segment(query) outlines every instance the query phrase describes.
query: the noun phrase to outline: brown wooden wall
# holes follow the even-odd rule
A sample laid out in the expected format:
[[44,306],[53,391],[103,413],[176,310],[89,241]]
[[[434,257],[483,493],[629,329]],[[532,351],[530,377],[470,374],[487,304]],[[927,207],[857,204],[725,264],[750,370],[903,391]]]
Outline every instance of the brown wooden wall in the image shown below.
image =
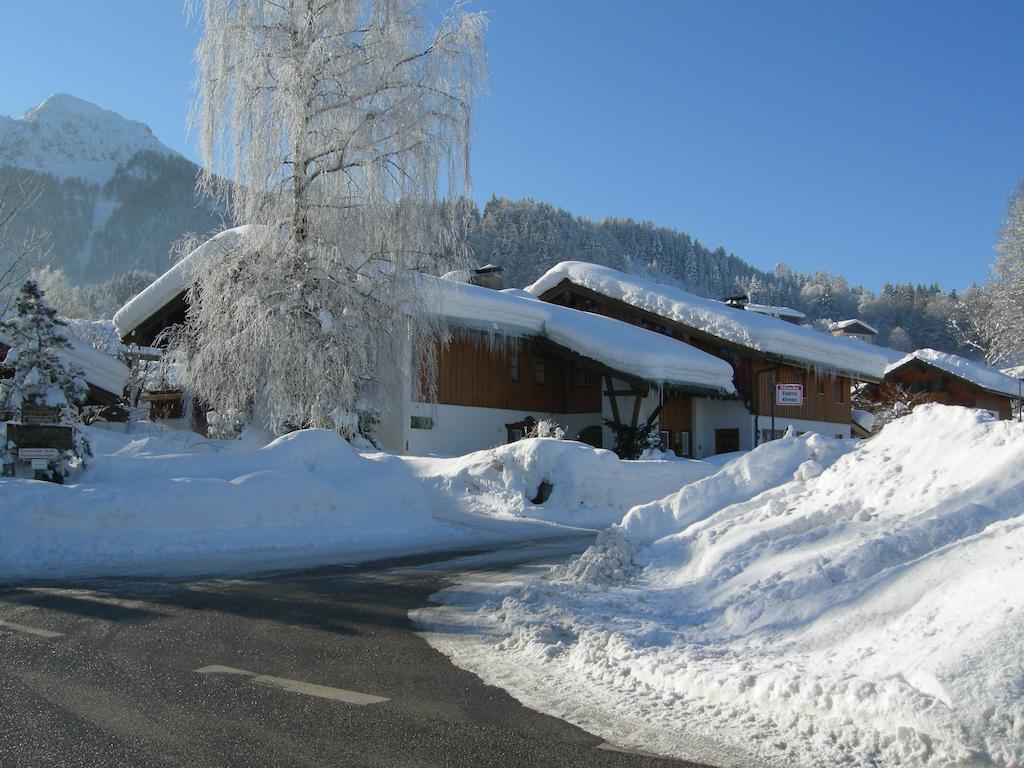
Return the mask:
[[[599,413],[601,409],[600,374],[591,370],[584,386],[573,386],[573,362],[558,355],[551,345],[535,340],[524,339],[491,346],[483,334],[461,335],[438,353],[438,402],[443,404],[497,408],[536,413]],[[544,360],[544,384],[534,382],[534,360]],[[518,350],[519,381],[512,380],[512,350]]]
[[[693,402],[690,396],[676,394],[666,398],[659,416],[659,430],[669,432],[669,448],[679,455],[692,455],[693,447]],[[689,451],[684,452],[682,436],[684,432],[689,433],[690,439]]]
[[[849,424],[851,419],[850,384],[849,378],[788,365],[780,365],[777,371],[769,371],[757,377],[757,371],[773,368],[769,363],[741,357],[734,380],[737,388],[750,403],[752,413],[756,412],[763,416],[771,414],[775,396],[773,382],[780,384],[801,384],[804,388],[804,402],[802,406],[775,406],[775,416],[845,424]],[[837,399],[837,378],[840,399]]]
[[1012,418],[1012,398],[985,391],[974,385],[959,378],[947,375],[929,366],[914,363],[905,366],[886,377],[886,384],[897,385],[929,402],[990,410],[999,414],[999,418],[1004,420]]
[[[623,302],[580,291],[573,286],[569,286],[561,293],[549,298],[554,302],[582,310],[605,315],[670,336],[729,362],[734,367],[734,381],[741,398],[748,403],[752,413],[759,410],[762,415],[770,414],[774,396],[771,373],[760,376],[759,387],[755,387],[755,372],[773,365],[755,355],[746,355],[741,347],[726,348],[721,341],[700,331],[633,307]],[[781,365],[777,374],[777,383],[799,383],[804,385],[804,406],[776,406],[776,415],[799,419],[815,420],[848,425],[851,417],[850,382],[847,377],[839,377],[842,390],[842,401],[836,400],[834,379],[831,374],[790,365]]]

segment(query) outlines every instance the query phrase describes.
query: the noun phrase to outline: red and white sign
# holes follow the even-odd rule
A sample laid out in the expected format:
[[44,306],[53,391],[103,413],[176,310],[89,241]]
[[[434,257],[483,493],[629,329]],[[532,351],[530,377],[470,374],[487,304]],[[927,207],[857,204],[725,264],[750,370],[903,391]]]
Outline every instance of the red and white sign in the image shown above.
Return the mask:
[[803,384],[776,384],[776,404],[780,406],[801,406],[804,400],[803,389]]

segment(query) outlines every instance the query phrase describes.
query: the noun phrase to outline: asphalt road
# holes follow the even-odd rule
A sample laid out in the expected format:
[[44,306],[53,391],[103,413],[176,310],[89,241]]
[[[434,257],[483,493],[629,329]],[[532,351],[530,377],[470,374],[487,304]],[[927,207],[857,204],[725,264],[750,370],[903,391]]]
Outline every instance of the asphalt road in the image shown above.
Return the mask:
[[423,558],[255,577],[190,581],[128,579],[0,586],[0,768],[103,766],[531,766],[678,766],[684,763],[610,749],[602,740],[564,722],[527,709],[502,691],[453,666],[414,632],[406,614],[444,586],[457,564],[422,569]]

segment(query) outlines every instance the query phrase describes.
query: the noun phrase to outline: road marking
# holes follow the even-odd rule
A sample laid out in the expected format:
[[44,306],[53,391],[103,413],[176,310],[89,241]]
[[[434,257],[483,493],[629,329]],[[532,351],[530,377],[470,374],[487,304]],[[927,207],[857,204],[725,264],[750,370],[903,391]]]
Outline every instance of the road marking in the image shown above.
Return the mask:
[[84,590],[44,588],[32,588],[27,591],[38,595],[63,597],[105,605],[138,610],[150,610],[149,604],[140,600],[118,598],[99,594]]
[[7,629],[22,633],[50,639],[64,637],[63,633],[35,628],[11,622],[0,620],[0,628]]
[[200,674],[221,674],[245,676],[249,678],[248,682],[291,692],[362,706],[387,702],[388,698],[327,686],[319,685],[291,679],[265,675],[240,669],[218,665],[210,665],[194,671]]

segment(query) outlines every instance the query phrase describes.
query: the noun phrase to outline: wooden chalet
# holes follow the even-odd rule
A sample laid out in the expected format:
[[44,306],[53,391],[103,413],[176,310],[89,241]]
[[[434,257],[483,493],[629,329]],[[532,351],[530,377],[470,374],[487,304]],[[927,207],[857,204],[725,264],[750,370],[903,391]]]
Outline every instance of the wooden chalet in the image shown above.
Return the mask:
[[857,339],[866,343],[873,343],[874,339],[878,333],[876,329],[860,319],[849,319],[832,323],[829,328],[831,334],[838,337]]
[[1019,406],[1024,388],[1021,380],[962,357],[929,349],[922,349],[895,359],[886,369],[883,380],[865,387],[863,395],[868,402],[884,403],[909,398],[916,403],[931,402],[986,410],[1000,419],[1012,419],[1015,403]]
[[[698,397],[725,401],[735,397],[731,368],[715,356],[661,335],[612,319],[540,301],[522,291],[500,289],[500,269],[488,265],[477,274],[451,276],[470,282],[422,276],[431,307],[444,318],[454,337],[448,345],[439,345],[437,393],[432,400],[410,380],[405,401],[392,404],[380,424],[378,436],[385,449],[410,454],[460,454],[519,439],[537,420],[550,419],[565,429],[566,435],[598,446],[613,447],[607,421],[634,427],[666,419],[677,426],[674,439],[664,439],[682,455],[695,455],[679,431],[691,428],[679,406],[680,398]],[[187,291],[204,260],[239,243],[238,230],[228,230],[200,246],[115,314],[114,323],[124,343],[150,346],[159,342],[162,331],[185,318]],[[149,392],[143,396],[169,402],[181,391]]]
[[601,314],[667,336],[729,363],[739,398],[733,402],[711,401],[684,395],[676,395],[662,406],[661,429],[668,432],[674,448],[677,434],[694,434],[697,444],[689,455],[701,456],[751,448],[763,441],[780,436],[789,425],[799,432],[816,431],[837,437],[850,437],[851,416],[850,391],[854,381],[880,381],[886,362],[885,357],[865,345],[840,339],[766,315],[694,295],[679,289],[601,266],[579,262],[565,262],[554,267],[526,290],[547,302],[587,312]]

